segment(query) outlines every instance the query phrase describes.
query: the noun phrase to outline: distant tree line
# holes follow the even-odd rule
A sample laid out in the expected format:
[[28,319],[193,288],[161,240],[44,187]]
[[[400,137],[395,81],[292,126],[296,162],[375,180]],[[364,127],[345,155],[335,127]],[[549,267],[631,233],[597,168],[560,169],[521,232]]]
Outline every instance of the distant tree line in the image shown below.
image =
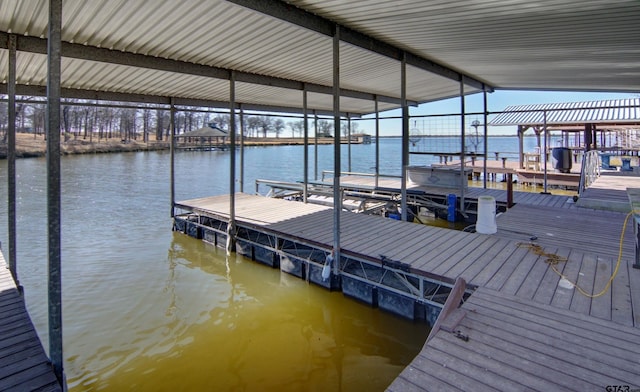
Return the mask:
[[[65,141],[80,139],[90,141],[117,138],[124,140],[160,141],[170,139],[170,114],[169,110],[151,105],[136,108],[128,107],[124,104],[111,106],[89,104],[84,106],[82,101],[67,100],[62,104],[61,127]],[[291,137],[302,137],[304,133],[304,119],[289,118],[287,122],[276,115],[262,115],[244,114],[242,133],[246,137],[288,137],[290,131]],[[32,98],[18,97],[16,105],[16,130],[20,133],[29,133],[35,136],[45,134],[46,102]],[[194,107],[187,107],[175,112],[176,134],[192,131],[213,123],[222,130],[229,131],[229,114],[207,111]],[[4,95],[4,102],[0,102],[0,140],[6,141],[8,121],[8,106]],[[332,137],[334,129],[332,120],[318,119],[316,132],[319,137]],[[310,137],[314,137],[314,118],[308,120]],[[343,121],[340,128],[344,137],[348,134],[347,122]],[[356,133],[359,125],[355,122],[351,122],[351,133]],[[236,127],[240,133],[240,118],[237,114]]]

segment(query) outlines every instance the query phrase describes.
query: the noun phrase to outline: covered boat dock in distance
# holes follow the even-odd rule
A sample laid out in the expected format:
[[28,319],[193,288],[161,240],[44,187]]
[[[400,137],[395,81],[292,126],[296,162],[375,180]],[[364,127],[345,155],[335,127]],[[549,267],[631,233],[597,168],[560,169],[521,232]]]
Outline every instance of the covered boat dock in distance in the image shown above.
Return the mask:
[[[546,156],[548,160],[551,155],[550,151],[555,147],[569,148],[572,152],[572,158],[576,163],[580,160],[583,153],[592,150],[619,155],[637,155],[640,150],[640,98],[628,99],[542,104],[509,106],[491,120],[490,126],[517,126],[517,133],[519,140],[519,153],[520,169],[541,169]],[[528,130],[532,130],[536,137],[537,151],[524,152],[523,139]],[[561,145],[553,145],[549,136],[552,132],[560,136]]]
[[221,129],[214,123],[211,123],[206,126],[191,132],[186,132],[175,136],[175,148],[179,150],[224,150],[228,149],[228,145],[229,133]]
[[[533,7],[525,0],[507,4],[452,0],[443,8],[431,1],[358,2],[219,0],[191,0],[178,8],[173,0],[155,1],[152,8],[143,0],[74,2],[58,0],[25,0],[0,2],[0,92],[8,96],[8,262],[14,281],[18,282],[16,251],[16,199],[15,142],[16,100],[18,96],[47,96],[47,114],[47,207],[49,286],[49,353],[57,380],[64,385],[62,329],[60,142],[60,112],[65,100],[123,101],[171,111],[172,137],[175,132],[175,110],[191,106],[228,108],[230,164],[227,231],[233,237],[236,232],[236,115],[250,110],[332,116],[335,135],[339,135],[341,122],[354,116],[375,113],[398,108],[402,113],[402,141],[401,168],[409,166],[409,128],[410,106],[453,97],[460,97],[461,159],[464,163],[465,95],[482,92],[484,100],[483,124],[487,124],[487,95],[497,89],[547,89],[639,92],[640,80],[630,69],[640,69],[636,38],[640,35],[640,4],[635,0],[595,0],[587,8],[579,0],[539,2]],[[332,225],[329,241],[337,260],[341,260],[341,140],[334,140],[334,207],[330,210]],[[171,139],[170,199],[172,217],[175,204],[174,169],[175,138]],[[309,174],[307,150],[300,173],[306,186]],[[404,170],[401,185],[402,204],[407,203],[406,174]],[[522,28],[535,20],[537,29]],[[380,168],[376,146],[376,177]],[[380,128],[376,120],[376,141]],[[305,140],[310,131],[305,125]]]

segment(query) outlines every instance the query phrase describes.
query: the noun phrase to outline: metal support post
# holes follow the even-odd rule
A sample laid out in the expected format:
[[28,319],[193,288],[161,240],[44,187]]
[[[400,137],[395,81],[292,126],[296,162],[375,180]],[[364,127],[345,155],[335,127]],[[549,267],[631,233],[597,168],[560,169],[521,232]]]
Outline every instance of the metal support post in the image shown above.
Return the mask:
[[8,94],[8,119],[7,142],[8,194],[8,254],[9,268],[17,287],[21,290],[18,277],[16,251],[17,235],[16,224],[17,220],[16,207],[16,122],[16,36],[12,33],[9,37],[9,59],[8,82],[7,90]]
[[49,0],[49,16],[47,57],[48,61],[47,94],[47,151],[46,155],[47,165],[47,205],[48,227],[48,302],[49,324],[49,353],[55,375],[62,386],[65,386],[63,346],[62,303],[61,254],[61,183],[60,160],[60,123],[61,101],[61,36],[62,14],[62,0]]
[[374,100],[375,106],[374,110],[375,112],[375,135],[376,139],[375,154],[375,187],[377,188],[379,184],[379,151],[380,139],[379,130],[380,132],[379,125],[379,113],[378,96],[376,95]]
[[409,164],[409,110],[407,102],[407,82],[406,59],[406,53],[403,52],[403,55],[401,63],[401,96],[402,118],[402,136],[401,181],[401,220],[406,222],[407,218],[407,168]]
[[352,168],[351,149],[351,117],[349,113],[347,113],[347,134],[348,154],[348,172],[352,172]]
[[486,86],[483,86],[483,105],[484,109],[483,116],[484,132],[483,139],[484,147],[483,152],[484,156],[483,167],[483,188],[486,189],[487,187],[487,168],[488,146],[488,107]]
[[463,214],[465,210],[465,194],[464,190],[465,174],[465,132],[466,122],[465,116],[466,112],[465,105],[465,97],[464,93],[465,89],[464,81],[464,77],[465,76],[461,75],[460,84],[460,93],[461,115],[461,141],[460,164],[460,210]]
[[339,268],[341,256],[340,247],[340,219],[342,207],[342,199],[340,189],[341,163],[340,119],[340,27],[336,25],[333,40],[333,100],[334,134],[334,177],[333,181],[334,215],[334,220],[333,235],[334,239],[333,250],[333,263],[332,270],[335,275],[339,274]]
[[244,113],[243,108],[241,104],[239,104],[240,108],[240,125],[239,129],[240,147],[240,151],[239,155],[240,161],[239,169],[240,173],[239,174],[239,190],[241,193],[244,192]]
[[235,110],[235,78],[236,76],[234,71],[231,71],[230,78],[230,98],[229,102],[230,108],[230,120],[229,127],[230,141],[229,152],[230,156],[229,187],[230,196],[229,203],[229,220],[227,228],[227,235],[226,252],[229,256],[234,249],[235,241],[235,182],[236,174],[235,145],[236,133]]
[[304,125],[303,123],[304,137],[304,171],[303,180],[304,184],[303,189],[303,202],[307,204],[308,192],[308,175],[309,167],[308,158],[309,153],[308,148],[308,133],[309,129],[308,124],[308,113],[307,109],[308,105],[308,96],[306,86],[303,89],[303,117]]
[[173,96],[170,99],[170,134],[171,132],[170,139],[170,189],[171,217],[173,218],[175,215],[175,153],[175,136],[176,132],[175,121],[175,111],[176,111]]
[[548,158],[548,140],[547,119],[547,115],[546,111],[543,111],[543,121],[544,143],[544,180],[544,194],[549,193],[547,187],[548,186],[547,181]]

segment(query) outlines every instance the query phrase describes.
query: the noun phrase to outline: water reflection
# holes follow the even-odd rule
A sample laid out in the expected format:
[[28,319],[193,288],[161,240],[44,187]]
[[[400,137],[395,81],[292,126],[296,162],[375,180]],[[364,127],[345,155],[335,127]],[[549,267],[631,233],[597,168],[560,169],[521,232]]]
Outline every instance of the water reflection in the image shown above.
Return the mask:
[[411,360],[423,345],[428,330],[425,325],[404,320],[309,284],[297,278],[255,263],[234,254],[227,258],[224,251],[178,233],[174,233],[165,265],[166,279],[152,302],[163,304],[158,313],[145,310],[154,307],[147,296],[144,303],[136,303],[131,310],[137,313],[136,320],[126,321],[131,328],[120,331],[122,339],[99,349],[82,364],[69,360],[79,367],[70,381],[73,390],[147,390],[151,391],[202,390],[257,390],[261,391],[312,390],[383,390]]

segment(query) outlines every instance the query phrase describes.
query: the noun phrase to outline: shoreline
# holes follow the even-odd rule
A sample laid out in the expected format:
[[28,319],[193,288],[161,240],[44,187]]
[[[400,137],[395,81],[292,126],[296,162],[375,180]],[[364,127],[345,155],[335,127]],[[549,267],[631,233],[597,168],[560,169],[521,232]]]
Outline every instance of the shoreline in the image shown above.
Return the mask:
[[[146,143],[139,140],[130,140],[124,141],[119,138],[103,139],[92,141],[78,138],[66,141],[61,141],[60,146],[61,155],[112,153],[169,150],[169,142],[152,140]],[[46,141],[43,135],[38,135],[19,133],[16,136],[16,158],[36,158],[46,156]],[[304,138],[259,138],[253,137],[244,139],[244,147],[251,147],[294,145],[304,145]],[[7,143],[0,143],[0,159],[7,159]],[[326,145],[333,144],[333,138],[318,138],[318,145]],[[314,145],[314,138],[310,137],[308,145]],[[347,140],[342,140],[342,144],[346,144]],[[351,144],[359,144],[355,140]],[[239,140],[236,145],[239,146]]]
[[[61,155],[112,153],[169,150],[169,142],[152,140],[145,143],[139,140],[130,140],[124,141],[120,138],[102,139],[91,141],[79,138],[60,142]],[[46,141],[43,135],[36,135],[24,133],[16,133],[16,158],[36,158],[46,156]],[[243,142],[245,147],[262,147],[271,146],[304,145],[304,137],[270,137],[264,138],[258,137],[245,138]],[[7,143],[0,143],[0,159],[7,159]],[[330,145],[334,143],[334,138],[318,138],[318,145]],[[314,145],[315,137],[309,137],[308,145]],[[398,136],[382,136],[379,138],[398,138]],[[341,139],[342,144],[348,144],[347,139]],[[362,144],[354,140],[350,144]],[[488,135],[492,137],[496,136],[505,137],[501,135]],[[239,146],[239,140],[237,140],[237,146]]]

